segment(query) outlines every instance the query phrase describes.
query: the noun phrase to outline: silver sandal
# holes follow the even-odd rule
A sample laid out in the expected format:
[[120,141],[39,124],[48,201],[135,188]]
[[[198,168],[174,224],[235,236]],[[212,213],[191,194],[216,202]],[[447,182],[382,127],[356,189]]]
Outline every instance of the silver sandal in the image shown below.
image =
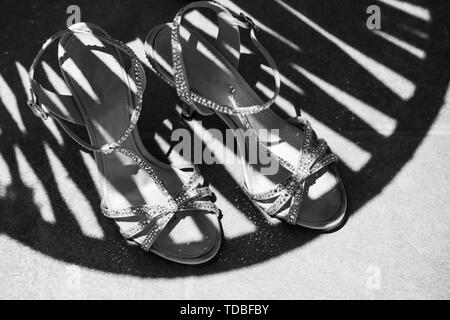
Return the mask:
[[[177,94],[183,103],[183,114],[189,119],[195,112],[205,115],[217,114],[231,129],[243,129],[250,133],[273,161],[278,161],[280,170],[271,176],[264,176],[259,171],[260,167],[243,162],[241,186],[252,202],[260,211],[269,216],[281,219],[291,224],[319,230],[329,230],[337,228],[343,223],[347,206],[346,194],[340,177],[334,164],[338,159],[330,150],[323,139],[318,139],[308,121],[301,117],[285,120],[281,118],[269,109],[279,95],[280,81],[277,67],[272,57],[256,38],[257,28],[252,20],[243,14],[235,15],[221,5],[211,1],[201,1],[187,4],[176,15],[172,23],[157,26],[148,33],[145,43],[146,54],[154,72],[171,86],[175,87]],[[252,43],[265,59],[272,70],[275,81],[274,95],[265,103],[241,76],[237,70],[240,52],[240,28],[249,30]],[[205,40],[200,34],[191,28],[182,24],[182,18],[188,11],[199,8],[212,10],[217,14],[219,31],[214,45]],[[278,128],[281,134],[271,141],[264,141],[258,134],[258,129]],[[241,145],[240,150],[242,155],[245,145]]]
[[[201,264],[211,259],[218,253],[221,243],[220,211],[211,200],[213,192],[206,186],[197,168],[190,164],[179,167],[163,163],[151,155],[142,144],[136,126],[141,110],[146,82],[144,69],[133,51],[123,43],[113,39],[102,29],[92,24],[78,23],[56,34],[46,41],[34,60],[29,72],[32,99],[27,103],[35,115],[45,120],[52,117],[72,139],[89,151],[93,151],[99,172],[101,195],[101,212],[116,223],[125,238],[166,259],[183,264]],[[60,95],[43,88],[34,78],[34,72],[43,53],[50,44],[58,39],[58,58],[61,71],[71,95]],[[85,127],[89,135],[90,143],[83,140],[68,126],[66,122]],[[126,70],[122,54],[129,57],[131,61],[130,70]]]

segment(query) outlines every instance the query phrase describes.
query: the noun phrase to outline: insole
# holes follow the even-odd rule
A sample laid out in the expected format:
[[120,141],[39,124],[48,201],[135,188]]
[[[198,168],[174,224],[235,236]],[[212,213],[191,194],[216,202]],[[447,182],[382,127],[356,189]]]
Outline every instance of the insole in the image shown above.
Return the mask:
[[[240,106],[247,106],[264,103],[261,99],[241,76],[237,70],[208,42],[192,30],[186,27],[181,27],[180,40],[183,51],[183,58],[190,87],[202,96],[216,102],[230,106],[234,104],[233,95],[229,89],[230,83],[235,89],[235,96]],[[307,180],[309,186],[308,195],[302,203],[300,219],[320,222],[332,218],[341,203],[341,191],[339,187],[339,180],[331,170],[323,170],[319,176]],[[278,129],[280,134],[271,136],[267,139],[270,144],[269,148],[272,152],[296,166],[300,155],[299,151],[303,142],[304,132],[281,118],[270,109],[256,114],[247,116],[248,121],[257,131],[261,129]],[[289,171],[280,166],[278,171],[272,175],[262,174],[261,166],[257,164],[247,164],[245,181],[250,190],[257,193],[267,191],[290,175]],[[172,79],[170,29],[167,27],[160,30],[156,37],[153,45],[157,54],[153,57],[158,63],[162,72]],[[229,116],[218,114],[231,128],[240,128],[245,130],[245,126],[237,116]],[[279,215],[286,215],[289,210],[285,210]]]
[[[129,88],[135,87],[133,81],[127,74],[121,57],[116,48],[104,44],[95,36],[76,33],[61,40],[60,55],[61,70],[76,100],[84,115],[91,142],[96,145],[111,143],[123,134],[128,126],[133,104]],[[153,205],[164,205],[167,201],[147,172],[138,166],[134,160],[117,152],[106,155],[95,153],[96,159],[100,172],[100,183],[104,205],[110,209],[117,209],[148,204]],[[165,228],[155,242],[153,249],[159,251],[167,251],[175,255],[190,257],[198,256],[210,250],[217,232],[210,214],[194,213],[175,218],[169,227]],[[180,170],[164,164],[147,153],[134,130],[134,135],[126,139],[122,146],[131,150],[151,161],[151,166],[164,183],[169,192],[173,195],[188,181],[189,175]],[[121,228],[126,229],[136,225],[135,218],[114,219]],[[137,242],[142,242],[146,235],[145,231],[133,239]]]

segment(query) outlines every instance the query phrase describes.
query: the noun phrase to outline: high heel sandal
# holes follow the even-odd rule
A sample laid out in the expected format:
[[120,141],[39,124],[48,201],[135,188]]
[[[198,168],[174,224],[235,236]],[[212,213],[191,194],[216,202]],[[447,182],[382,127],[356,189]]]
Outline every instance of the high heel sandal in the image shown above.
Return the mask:
[[[78,144],[94,153],[100,177],[101,200],[101,212],[116,223],[124,237],[139,245],[146,251],[150,251],[166,259],[183,264],[199,264],[212,259],[219,251],[221,239],[220,211],[211,200],[214,195],[204,183],[199,171],[189,163],[180,168],[163,163],[152,156],[142,144],[136,126],[142,107],[142,98],[146,83],[144,69],[133,51],[120,41],[113,39],[100,28],[92,24],[78,23],[48,39],[36,56],[30,69],[31,99],[28,103],[35,115],[45,120],[50,117],[58,123]],[[34,78],[35,69],[46,48],[58,38],[58,60],[63,77],[71,95],[60,95],[43,88]],[[68,126],[67,122],[87,128],[90,143],[83,140]],[[123,60],[122,54],[130,58],[131,64],[128,73]]]
[[[145,43],[146,54],[154,72],[176,89],[177,94],[183,103],[183,114],[189,118],[194,111],[204,115],[217,114],[231,129],[242,128],[258,139],[258,143],[273,161],[278,161],[280,170],[274,175],[264,175],[260,172],[261,166],[244,162],[243,167],[241,187],[260,211],[269,216],[284,220],[291,224],[314,229],[329,230],[339,227],[344,221],[347,203],[343,184],[334,164],[338,159],[330,150],[323,139],[318,139],[308,121],[301,117],[284,120],[269,109],[279,95],[280,83],[278,69],[272,57],[256,38],[256,27],[253,21],[242,13],[238,16],[233,14],[221,5],[211,1],[199,1],[187,5],[177,13],[172,23],[157,26],[148,33]],[[268,63],[275,79],[275,92],[268,102],[264,102],[241,76],[237,70],[240,52],[240,28],[249,30],[252,42]],[[183,17],[190,9],[209,9],[217,13],[219,30],[215,46],[208,42],[197,32],[191,28],[181,24]],[[279,129],[279,135],[270,137],[266,140],[257,133],[261,129]],[[240,145],[240,149],[241,156],[246,145]]]

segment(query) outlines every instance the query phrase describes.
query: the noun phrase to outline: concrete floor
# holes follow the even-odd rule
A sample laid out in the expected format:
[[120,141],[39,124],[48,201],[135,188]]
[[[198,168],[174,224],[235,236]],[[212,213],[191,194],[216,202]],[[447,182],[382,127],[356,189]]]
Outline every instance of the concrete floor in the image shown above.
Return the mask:
[[[190,267],[176,265],[126,245],[112,224],[98,213],[98,196],[93,177],[95,173],[92,157],[78,149],[53,123],[37,121],[26,108],[25,71],[43,40],[65,25],[67,3],[60,1],[41,7],[5,1],[0,6],[1,12],[9,12],[0,34],[0,255],[0,298],[39,299],[120,299],[125,298],[148,299],[414,299],[450,299],[450,217],[447,202],[450,185],[450,166],[446,164],[450,154],[450,108],[448,28],[442,24],[448,11],[445,1],[416,1],[405,11],[379,1],[383,18],[382,31],[413,45],[418,51],[370,31],[364,25],[366,2],[343,1],[339,5],[324,1],[269,1],[251,7],[246,1],[221,1],[227,5],[239,7],[255,17],[262,28],[261,38],[280,66],[284,85],[275,108],[282,115],[294,115],[298,106],[341,159],[340,169],[349,197],[349,220],[343,228],[333,233],[323,234],[266,220],[257,213],[239,190],[227,165],[201,166],[202,172],[211,183],[223,213],[224,243],[218,258],[202,267]],[[173,1],[164,6],[148,1],[136,2],[133,7],[112,0],[109,6],[80,4],[84,20],[99,24],[113,36],[127,42],[142,55],[141,41],[150,27],[169,20],[185,1]],[[180,126],[175,109],[176,100],[173,91],[149,73],[149,83],[144,99],[146,103],[140,126],[146,145],[156,156],[164,158],[171,136],[165,125]],[[243,69],[252,85],[258,80],[270,88],[270,78],[249,68],[251,64],[243,63]],[[199,119],[208,127],[220,126],[217,119]]]
[[[105,272],[58,260],[36,251],[4,234],[0,238],[0,254],[2,258],[0,283],[1,287],[1,298],[40,299],[55,298],[120,299],[124,298],[145,299],[235,299],[314,299],[318,298],[335,299],[450,299],[450,284],[449,249],[450,221],[447,202],[450,167],[442,165],[450,155],[448,146],[450,139],[450,105],[448,100],[437,121],[412,159],[382,192],[353,214],[344,228],[334,233],[320,236],[306,244],[263,262],[229,271],[168,279],[143,277]],[[227,213],[223,220],[226,238],[233,237],[236,222]],[[219,199],[219,204],[226,213],[236,210]],[[262,242],[258,244],[262,252],[267,244]],[[148,267],[152,268],[150,257]]]

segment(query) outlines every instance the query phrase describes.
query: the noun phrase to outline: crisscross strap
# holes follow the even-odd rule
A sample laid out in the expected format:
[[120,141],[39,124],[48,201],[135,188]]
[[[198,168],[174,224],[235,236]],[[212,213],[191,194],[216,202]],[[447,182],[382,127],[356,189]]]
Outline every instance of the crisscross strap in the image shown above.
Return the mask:
[[[274,102],[279,94],[280,86],[280,76],[275,62],[268,52],[257,39],[255,33],[256,27],[253,21],[242,13],[237,17],[221,5],[212,1],[199,1],[187,5],[180,10],[176,15],[172,24],[171,41],[174,76],[176,91],[181,100],[190,106],[195,110],[198,109],[196,104],[209,108],[222,113],[233,115],[239,114],[244,115],[253,114],[264,110],[270,107]],[[226,32],[220,30],[220,29],[234,27],[241,27],[250,30],[250,36],[252,42],[266,60],[272,70],[275,82],[275,88],[273,96],[266,102],[260,105],[244,106],[235,107],[221,104],[208,99],[191,90],[188,81],[182,55],[182,47],[179,40],[180,34],[180,27],[183,16],[189,10],[195,8],[207,8],[212,10],[219,16],[219,37]],[[228,43],[236,43],[236,40],[240,42],[239,36],[233,36],[233,32],[228,32]],[[234,46],[235,56],[229,60],[237,66],[236,61],[239,57],[239,47]],[[219,49],[226,57],[230,57],[230,50],[225,50],[219,45]],[[234,94],[234,89],[230,84],[230,89]]]
[[[220,216],[220,210],[209,200],[204,200],[213,196],[212,191],[207,187],[198,187],[201,183],[201,175],[196,168],[193,174],[188,181],[182,188],[174,198],[169,200],[166,206],[156,205],[144,205],[115,210],[104,208],[101,210],[106,217],[114,219],[132,217],[138,217],[139,219],[134,227],[121,231],[122,236],[128,239],[132,238],[145,231],[146,235],[141,245],[144,250],[148,251],[162,230],[177,212],[188,211],[195,211],[199,212],[206,211]],[[155,173],[151,172],[149,174],[153,175]],[[160,181],[156,181],[158,186]],[[139,166],[142,163],[138,162]]]
[[[328,147],[326,143],[323,139],[319,139],[313,144],[314,132],[309,122],[301,117],[295,118],[296,124],[302,124],[305,132],[303,144],[300,150],[300,154],[297,165],[293,171],[292,175],[283,181],[279,183],[269,191],[261,193],[252,193],[244,183],[244,189],[249,196],[259,207],[263,211],[270,216],[276,216],[289,200],[291,200],[287,221],[291,224],[296,224],[298,218],[299,208],[303,199],[306,188],[306,178],[314,174],[325,167],[339,160],[332,152],[327,153]],[[267,206],[268,202],[271,205]]]
[[[123,143],[128,137],[136,126],[142,107],[142,97],[145,86],[145,73],[142,65],[133,50],[121,41],[113,39],[98,27],[92,24],[80,23],[72,25],[69,29],[59,32],[50,37],[43,45],[37,54],[29,70],[31,100],[28,101],[28,105],[36,116],[38,116],[46,120],[49,116],[55,120],[73,140],[83,147],[94,152],[110,153]],[[41,57],[50,44],[66,35],[78,33],[85,34],[94,34],[94,30],[96,31],[95,36],[106,43],[115,47],[125,53],[130,57],[133,71],[132,76],[135,82],[136,90],[134,99],[135,103],[135,107],[131,116],[129,125],[123,134],[114,142],[100,146],[95,146],[85,141],[76,135],[64,122],[64,120],[84,126],[84,121],[80,112],[72,95],[61,95],[50,91],[42,87],[34,78],[34,73]]]

